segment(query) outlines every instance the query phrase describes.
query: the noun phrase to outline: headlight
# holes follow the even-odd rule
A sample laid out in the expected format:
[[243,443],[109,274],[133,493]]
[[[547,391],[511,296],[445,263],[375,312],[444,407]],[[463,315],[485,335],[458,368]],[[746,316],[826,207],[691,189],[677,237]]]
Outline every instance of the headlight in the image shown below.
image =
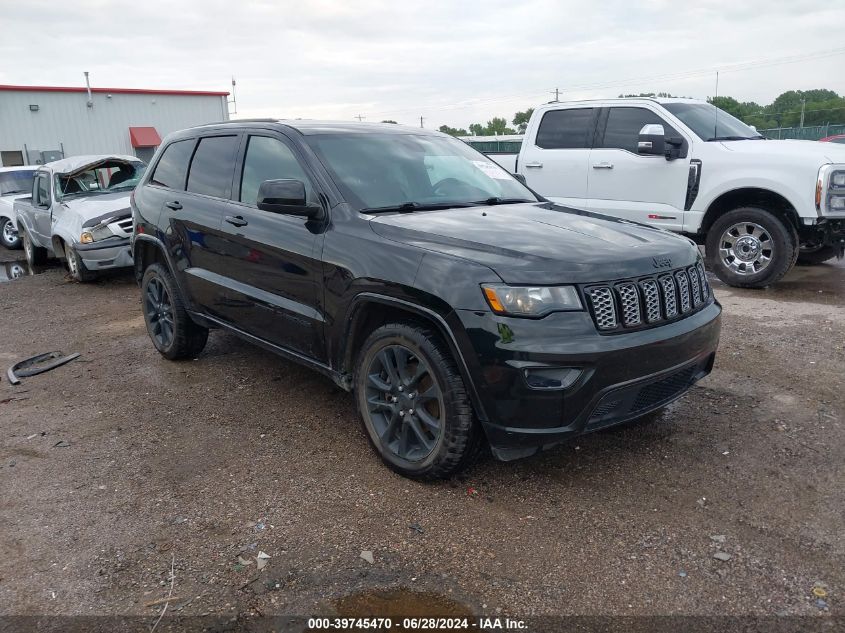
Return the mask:
[[115,235],[107,225],[103,225],[102,224],[94,227],[88,231],[83,232],[80,237],[80,243],[86,244],[114,237]]
[[836,171],[832,173],[830,180],[830,187],[833,189],[841,189],[845,188],[845,171]]
[[582,305],[577,290],[572,286],[540,287],[520,287],[486,284],[481,287],[486,299],[491,308],[496,314],[514,316],[523,316],[538,317],[556,311],[567,311],[582,310]]

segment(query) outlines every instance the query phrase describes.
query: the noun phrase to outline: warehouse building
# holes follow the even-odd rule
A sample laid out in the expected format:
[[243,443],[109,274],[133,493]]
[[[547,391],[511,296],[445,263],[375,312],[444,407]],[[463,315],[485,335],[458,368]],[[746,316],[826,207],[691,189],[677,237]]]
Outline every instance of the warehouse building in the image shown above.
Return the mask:
[[228,92],[219,92],[106,88],[0,85],[0,158],[3,166],[41,164],[64,157],[89,154],[115,154],[134,155],[148,162],[156,148],[167,134],[188,127],[228,119]]

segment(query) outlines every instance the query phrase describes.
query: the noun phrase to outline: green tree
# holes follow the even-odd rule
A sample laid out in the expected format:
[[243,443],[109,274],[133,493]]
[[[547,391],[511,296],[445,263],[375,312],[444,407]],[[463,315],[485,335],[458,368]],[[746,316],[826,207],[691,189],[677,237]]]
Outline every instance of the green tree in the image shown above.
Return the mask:
[[469,126],[469,130],[472,135],[477,136],[482,136],[486,135],[485,127],[478,123],[474,123]]
[[515,134],[516,132],[514,129],[507,126],[507,119],[499,117],[495,117],[488,121],[485,130],[485,135],[494,135]]
[[440,126],[439,131],[454,136],[467,136],[469,135],[466,129],[462,128],[453,128],[445,124]]
[[512,120],[513,125],[517,126],[518,133],[523,134],[525,133],[527,125],[534,111],[534,108],[529,108],[525,111],[520,111],[515,114]]

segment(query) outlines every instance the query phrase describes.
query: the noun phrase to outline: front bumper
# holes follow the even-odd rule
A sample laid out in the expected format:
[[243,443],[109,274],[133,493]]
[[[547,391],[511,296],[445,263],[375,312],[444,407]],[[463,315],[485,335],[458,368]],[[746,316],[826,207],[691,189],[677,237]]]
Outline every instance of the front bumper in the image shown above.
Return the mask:
[[[719,339],[721,307],[712,299],[708,305],[684,319],[649,329],[612,335],[598,334],[588,312],[553,314],[539,320],[505,318],[478,311],[457,311],[472,350],[465,356],[482,410],[481,421],[495,456],[506,460],[526,456],[572,437],[641,416],[680,397],[696,382],[711,371]],[[526,379],[526,368],[577,368],[580,376],[567,388],[539,389],[530,387]]]
[[95,242],[87,244],[76,244],[74,247],[88,271],[94,271],[132,266],[133,262],[130,247],[130,238],[107,239],[101,242]]

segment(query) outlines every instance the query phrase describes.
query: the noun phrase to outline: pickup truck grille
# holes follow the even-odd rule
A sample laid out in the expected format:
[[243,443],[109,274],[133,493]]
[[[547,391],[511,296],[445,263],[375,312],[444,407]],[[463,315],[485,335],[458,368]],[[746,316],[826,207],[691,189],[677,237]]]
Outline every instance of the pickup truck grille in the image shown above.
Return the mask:
[[693,266],[659,275],[585,287],[585,293],[597,328],[602,332],[614,332],[654,325],[686,316],[704,305],[710,297],[710,288],[706,278],[703,264],[700,262]]

